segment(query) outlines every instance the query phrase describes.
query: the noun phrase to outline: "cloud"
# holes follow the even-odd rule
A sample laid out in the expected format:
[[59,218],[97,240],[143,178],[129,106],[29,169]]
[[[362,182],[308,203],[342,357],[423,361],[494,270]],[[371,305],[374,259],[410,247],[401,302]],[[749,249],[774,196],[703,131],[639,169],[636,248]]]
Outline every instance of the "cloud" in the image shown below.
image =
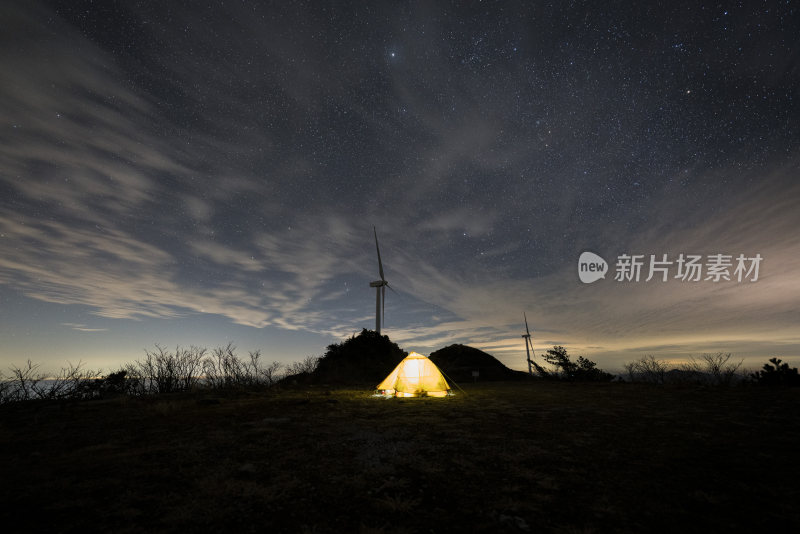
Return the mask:
[[[229,38],[230,61],[219,61],[212,33],[199,31],[210,14],[177,10],[173,23],[189,29],[181,42],[140,48],[141,58],[109,53],[44,7],[3,7],[14,45],[0,52],[0,65],[10,78],[0,86],[0,110],[9,126],[0,145],[0,244],[0,282],[44,302],[89,305],[98,316],[121,319],[217,315],[237,324],[344,336],[372,324],[373,290],[367,284],[378,275],[371,226],[378,226],[387,278],[398,293],[387,296],[387,326],[394,340],[434,349],[456,341],[486,348],[511,360],[524,352],[522,314],[527,311],[537,347],[560,344],[613,357],[650,347],[670,351],[739,339],[755,350],[758,339],[797,348],[798,257],[797,160],[768,174],[734,165],[716,171],[669,162],[659,168],[682,168],[670,179],[651,171],[668,153],[638,157],[654,139],[643,131],[644,110],[622,122],[610,116],[619,107],[587,82],[572,94],[561,79],[531,90],[531,75],[512,62],[485,64],[485,43],[464,50],[439,43],[445,24],[421,11],[410,18],[429,23],[427,33],[403,41],[406,55],[428,58],[416,67],[379,58],[354,62],[347,46],[330,51],[316,33],[330,31],[326,17],[298,28],[287,23],[299,14],[286,7],[268,32],[244,8],[232,7],[217,29]],[[610,260],[620,253],[759,253],[765,258],[758,283],[616,283],[612,274],[590,286],[579,284],[574,269],[579,254],[587,248]],[[171,29],[156,7],[144,15],[153,34]],[[356,35],[343,37],[351,47],[359,44]]]
[[66,326],[74,330],[84,332],[102,332],[109,330],[106,328],[92,328],[88,327],[84,324],[72,323],[60,323],[64,326]]
[[[477,284],[449,276],[423,276],[412,289],[418,293],[432,296],[431,301],[449,310],[464,321],[433,326],[429,332],[441,330],[440,340],[462,339],[484,344],[500,354],[524,351],[521,339],[507,335],[509,330],[522,332],[522,310],[527,312],[538,348],[566,341],[578,349],[604,353],[604,358],[662,344],[701,347],[728,346],[731,339],[741,339],[749,352],[757,349],[756,340],[762,340],[762,357],[777,344],[798,352],[800,343],[795,330],[799,318],[796,303],[800,297],[800,241],[795,230],[800,223],[793,199],[800,198],[800,188],[789,178],[797,172],[792,164],[768,174],[753,188],[700,211],[671,208],[665,211],[672,219],[659,220],[640,234],[621,234],[611,253],[670,254],[673,260],[679,252],[707,254],[722,253],[752,257],[759,253],[764,259],[758,281],[685,283],[677,280],[630,283],[614,282],[612,272],[605,280],[589,286],[578,282],[575,265],[580,251],[576,249],[567,267],[545,277],[494,281],[490,270]],[[493,329],[493,335],[480,336],[470,331],[480,325]],[[675,225],[674,218],[687,218]],[[447,332],[458,333],[447,339]]]
[[23,290],[28,296],[50,302],[88,305],[95,309],[98,315],[112,318],[175,317],[193,313],[218,314],[240,324],[258,327],[273,325],[289,329],[315,329],[324,319],[324,311],[314,309],[314,299],[327,297],[326,285],[333,277],[349,271],[348,262],[333,255],[331,243],[342,243],[345,226],[335,220],[325,226],[330,230],[297,235],[294,241],[264,234],[249,252],[210,242],[192,244],[192,261],[205,260],[214,264],[207,272],[223,274],[212,280],[181,280],[178,257],[117,230],[79,227],[58,222],[0,215],[0,232],[7,243],[35,243],[35,246],[20,247],[17,255],[0,257],[0,281]]
[[[18,36],[26,54],[2,54],[3,71],[13,73],[13,79],[0,87],[0,104],[12,130],[0,148],[1,184],[13,201],[0,205],[0,233],[5,250],[16,251],[0,258],[0,282],[22,290],[27,296],[49,302],[90,305],[100,316],[116,318],[173,317],[194,313],[218,314],[240,324],[255,326],[275,325],[291,329],[313,328],[322,316],[308,302],[323,295],[323,285],[353,263],[331,255],[335,247],[346,247],[350,223],[334,216],[308,217],[292,231],[275,232],[275,221],[268,219],[258,226],[243,218],[239,241],[217,231],[221,218],[241,217],[227,205],[233,195],[247,195],[254,209],[278,218],[287,211],[265,196],[271,187],[253,183],[249,174],[240,175],[235,165],[216,169],[226,187],[192,189],[198,179],[205,180],[196,162],[205,160],[208,153],[229,154],[242,147],[225,144],[218,136],[189,132],[195,144],[161,134],[177,130],[150,95],[132,92],[115,60],[55,17],[59,41],[33,29],[43,13],[37,6],[24,10],[5,8],[18,27],[31,30]],[[257,134],[245,146],[259,145],[261,138]]]

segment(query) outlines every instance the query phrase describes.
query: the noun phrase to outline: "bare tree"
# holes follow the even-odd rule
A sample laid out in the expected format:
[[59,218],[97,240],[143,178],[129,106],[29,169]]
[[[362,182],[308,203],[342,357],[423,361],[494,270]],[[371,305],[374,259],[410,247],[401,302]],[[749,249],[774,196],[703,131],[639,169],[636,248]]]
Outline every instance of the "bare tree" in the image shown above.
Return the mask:
[[10,395],[12,390],[12,383],[9,377],[6,377],[2,371],[0,371],[0,405],[11,401]]
[[44,377],[38,373],[39,364],[33,364],[29,358],[23,367],[13,366],[10,369],[12,373],[12,386],[11,399],[16,401],[29,400],[35,397],[35,393],[37,385]]
[[0,402],[20,401],[38,399],[47,399],[52,400],[67,399],[90,398],[97,395],[99,391],[98,372],[91,370],[85,369],[82,362],[76,364],[68,363],[67,367],[61,369],[57,374],[51,375],[39,371],[39,365],[28,360],[23,367],[11,366],[12,377],[1,376],[0,381]]
[[91,398],[99,395],[98,372],[84,368],[83,362],[74,365],[68,362],[68,366],[61,369],[58,374],[51,376],[41,375],[41,380],[30,386],[36,398],[45,399],[68,399]]
[[[128,364],[118,371],[102,377],[100,372],[86,369],[81,361],[76,366],[70,363],[57,374],[51,375],[39,372],[39,365],[28,360],[25,365],[10,367],[11,375],[0,374],[0,404],[15,401],[38,399],[86,399],[112,394],[145,395],[186,391],[202,385],[213,388],[271,386],[279,379],[280,363],[262,364],[260,350],[249,352],[249,359],[241,359],[235,354],[236,347],[231,342],[227,346],[214,349],[210,355],[205,348],[193,346],[187,348],[177,347],[172,352],[157,344],[154,350],[145,350],[144,358]],[[309,357],[295,365],[298,370],[313,370],[317,362],[317,358]]]
[[273,362],[263,367],[259,362],[261,354],[259,350],[249,352],[250,361],[246,368],[246,379],[247,385],[260,386],[269,386],[273,385],[277,378],[277,374],[282,365],[278,362]]
[[732,353],[720,353],[715,354],[702,354],[701,359],[704,363],[706,371],[712,378],[714,385],[729,385],[733,382],[737,372],[743,363],[743,359],[738,362],[729,362]]
[[124,370],[126,375],[125,386],[125,390],[127,394],[135,396],[142,396],[150,393],[149,386],[149,382],[146,374],[142,366],[137,363],[130,363],[125,365]]
[[635,361],[624,365],[624,367],[630,381],[645,382],[659,384],[664,384],[667,370],[667,366],[666,362],[657,359],[652,355],[646,355]]
[[730,385],[734,381],[737,372],[742,365],[743,361],[729,363],[731,357],[731,353],[720,353],[714,354],[703,354],[697,359],[690,357],[689,361],[681,365],[681,370],[688,374],[690,379],[696,382],[711,385]]
[[235,355],[235,346],[230,342],[225,348],[220,347],[213,350],[211,355],[203,361],[203,371],[206,385],[215,389],[233,387],[241,382],[241,377],[245,374],[244,363]]
[[235,354],[236,347],[230,342],[226,347],[221,347],[213,350],[211,355],[205,358],[203,362],[203,371],[206,386],[214,388],[250,387],[263,385],[270,386],[275,382],[281,363],[275,362],[263,367],[260,362],[261,354],[259,350],[249,352],[249,360],[243,360]]
[[174,354],[157,344],[155,350],[145,350],[145,358],[125,367],[128,374],[139,381],[139,393],[146,394],[169,393],[191,389],[197,385],[203,365],[201,364],[206,353],[206,349],[193,346],[186,348],[176,347]]
[[279,376],[279,372],[282,366],[279,362],[273,362],[265,367],[260,368],[259,372],[262,381],[264,385],[268,386],[272,386],[278,380]]
[[316,368],[319,362],[319,357],[311,356],[306,356],[303,360],[290,364],[287,368],[286,375],[290,375],[306,373],[312,373]]

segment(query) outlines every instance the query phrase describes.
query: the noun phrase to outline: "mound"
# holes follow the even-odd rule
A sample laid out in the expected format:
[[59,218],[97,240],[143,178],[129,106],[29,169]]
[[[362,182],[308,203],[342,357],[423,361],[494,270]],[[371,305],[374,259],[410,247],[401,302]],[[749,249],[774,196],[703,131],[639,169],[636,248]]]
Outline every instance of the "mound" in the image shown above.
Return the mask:
[[478,381],[519,380],[530,378],[527,373],[510,369],[494,357],[487,353],[475,348],[458,344],[453,344],[430,354],[429,358],[448,376],[457,382],[473,380],[473,371],[479,371]]
[[407,354],[395,343],[391,342],[388,336],[378,334],[370,330],[364,329],[361,333],[342,342],[329,345],[325,354],[320,358],[314,371],[303,376],[286,377],[297,381],[316,384],[349,385],[376,385],[390,373]]
[[[288,376],[284,379],[285,383],[373,386],[381,382],[407,355],[398,345],[390,340],[388,336],[380,335],[373,331],[364,329],[361,333],[342,342],[329,345],[325,354],[319,358],[316,368],[312,371]],[[490,354],[469,346],[454,344],[434,352],[429,357],[448,377],[457,382],[469,382],[473,380],[472,371],[479,371],[479,381],[520,380],[530,378],[527,373],[511,370]]]

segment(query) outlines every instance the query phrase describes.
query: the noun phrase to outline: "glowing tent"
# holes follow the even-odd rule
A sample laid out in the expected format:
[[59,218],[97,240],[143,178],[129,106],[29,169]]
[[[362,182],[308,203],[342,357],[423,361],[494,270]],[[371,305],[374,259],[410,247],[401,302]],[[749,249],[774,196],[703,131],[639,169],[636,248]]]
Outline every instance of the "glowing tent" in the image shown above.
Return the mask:
[[388,396],[406,397],[427,396],[443,397],[449,394],[450,388],[441,372],[434,363],[425,356],[418,353],[412,352],[398,364],[394,370],[375,388],[382,394]]

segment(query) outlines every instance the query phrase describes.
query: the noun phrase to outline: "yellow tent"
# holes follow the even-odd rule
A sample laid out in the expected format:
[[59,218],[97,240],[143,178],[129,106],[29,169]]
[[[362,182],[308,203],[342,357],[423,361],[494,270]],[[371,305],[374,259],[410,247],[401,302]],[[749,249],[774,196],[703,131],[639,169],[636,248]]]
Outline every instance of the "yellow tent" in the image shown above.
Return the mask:
[[388,396],[407,397],[426,396],[445,397],[449,392],[450,388],[442,374],[435,364],[425,356],[418,353],[412,352],[398,364],[394,370],[375,388],[382,394]]

